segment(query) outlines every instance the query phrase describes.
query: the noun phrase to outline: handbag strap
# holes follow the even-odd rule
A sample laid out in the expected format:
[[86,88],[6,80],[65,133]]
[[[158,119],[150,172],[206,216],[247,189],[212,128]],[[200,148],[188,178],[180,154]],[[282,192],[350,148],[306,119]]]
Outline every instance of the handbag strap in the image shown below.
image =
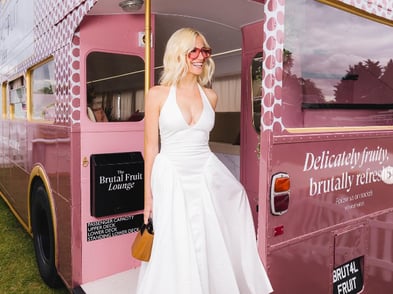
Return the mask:
[[154,230],[153,225],[152,218],[149,218],[147,224],[143,223],[140,229],[142,235],[144,232],[146,228],[147,230],[150,234],[154,234]]

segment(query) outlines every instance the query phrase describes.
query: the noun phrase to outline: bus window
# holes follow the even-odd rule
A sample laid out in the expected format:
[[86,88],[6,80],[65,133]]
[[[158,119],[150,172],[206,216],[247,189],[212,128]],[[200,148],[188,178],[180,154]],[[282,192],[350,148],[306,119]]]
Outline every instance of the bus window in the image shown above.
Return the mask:
[[16,118],[21,119],[25,119],[26,117],[26,92],[24,76],[14,80],[10,82],[9,83],[9,102],[13,111],[13,117]]
[[91,52],[87,58],[87,114],[90,120],[96,122],[112,122],[139,121],[143,119],[144,109],[144,63],[143,59],[137,56],[99,52]]
[[32,95],[31,103],[32,107],[31,113],[34,120],[39,120],[54,121],[55,117],[55,102],[56,98],[55,93],[54,61],[51,60],[35,68],[31,71]]
[[3,119],[7,118],[7,114],[8,104],[6,100],[6,90],[7,84],[5,83],[3,83],[2,86],[0,93],[0,97],[2,105],[2,117]]
[[[393,62],[390,47],[386,42],[390,38],[380,38],[391,34],[392,27],[385,24],[316,2],[307,3],[300,1],[305,9],[303,13],[297,15],[290,9],[285,10],[290,14],[286,19],[286,25],[289,29],[285,36],[283,82],[284,112],[290,113],[292,117],[288,115],[284,124],[291,127],[346,126],[384,125],[391,121],[391,113],[388,109],[393,109],[392,97],[393,93]],[[289,5],[298,8],[299,3]],[[296,105],[302,105],[299,110]]]
[[260,132],[260,124],[261,110],[262,88],[262,60],[263,62],[262,52],[258,52],[254,57],[251,64],[251,75],[252,79],[251,90],[252,103],[253,125],[258,134]]
[[241,92],[241,76],[237,74],[215,78],[212,87],[219,98],[215,110],[216,111],[214,127],[210,133],[210,142],[222,143],[236,146],[240,146],[240,122],[241,98],[240,100]]

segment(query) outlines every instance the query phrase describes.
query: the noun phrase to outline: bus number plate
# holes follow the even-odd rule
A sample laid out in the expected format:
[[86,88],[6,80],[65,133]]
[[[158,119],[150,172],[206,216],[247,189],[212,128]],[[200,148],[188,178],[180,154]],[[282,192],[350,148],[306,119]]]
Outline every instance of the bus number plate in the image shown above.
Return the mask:
[[339,267],[335,268],[333,272],[333,294],[353,294],[358,293],[362,290],[363,286],[363,276],[362,271],[360,266],[360,262],[361,258],[357,258],[339,266]]

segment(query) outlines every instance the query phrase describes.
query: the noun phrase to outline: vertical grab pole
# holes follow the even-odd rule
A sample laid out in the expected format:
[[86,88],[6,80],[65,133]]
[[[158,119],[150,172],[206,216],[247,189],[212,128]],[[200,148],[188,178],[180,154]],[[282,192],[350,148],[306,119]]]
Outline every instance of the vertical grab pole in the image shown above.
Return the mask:
[[[150,75],[151,61],[151,37],[150,39],[151,33],[151,4],[150,0],[145,0],[145,81],[144,85],[145,89],[144,94],[146,98],[148,92],[150,88],[150,79],[151,73]],[[146,134],[144,134],[144,158],[146,155]],[[144,166],[144,179],[145,179],[146,171],[146,163]],[[144,195],[144,203],[146,203],[146,195]],[[146,179],[145,182],[144,184],[146,188]],[[143,190],[146,191],[146,189]]]
[[150,80],[151,72],[150,74],[151,64],[151,1],[149,0],[145,0],[145,95],[146,95],[150,87]]

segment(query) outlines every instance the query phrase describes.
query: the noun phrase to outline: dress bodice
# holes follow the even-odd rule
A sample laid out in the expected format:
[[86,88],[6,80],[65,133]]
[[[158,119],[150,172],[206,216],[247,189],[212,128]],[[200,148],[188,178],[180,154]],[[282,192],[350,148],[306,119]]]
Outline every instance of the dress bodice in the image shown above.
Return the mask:
[[179,155],[191,155],[208,150],[209,134],[214,125],[214,120],[215,116],[214,111],[208,99],[201,86],[198,85],[203,105],[203,110],[197,122],[190,126],[185,120],[176,100],[176,87],[172,86],[170,89],[169,94],[161,110],[159,120],[159,124],[161,140],[161,152],[166,154],[170,153]]

